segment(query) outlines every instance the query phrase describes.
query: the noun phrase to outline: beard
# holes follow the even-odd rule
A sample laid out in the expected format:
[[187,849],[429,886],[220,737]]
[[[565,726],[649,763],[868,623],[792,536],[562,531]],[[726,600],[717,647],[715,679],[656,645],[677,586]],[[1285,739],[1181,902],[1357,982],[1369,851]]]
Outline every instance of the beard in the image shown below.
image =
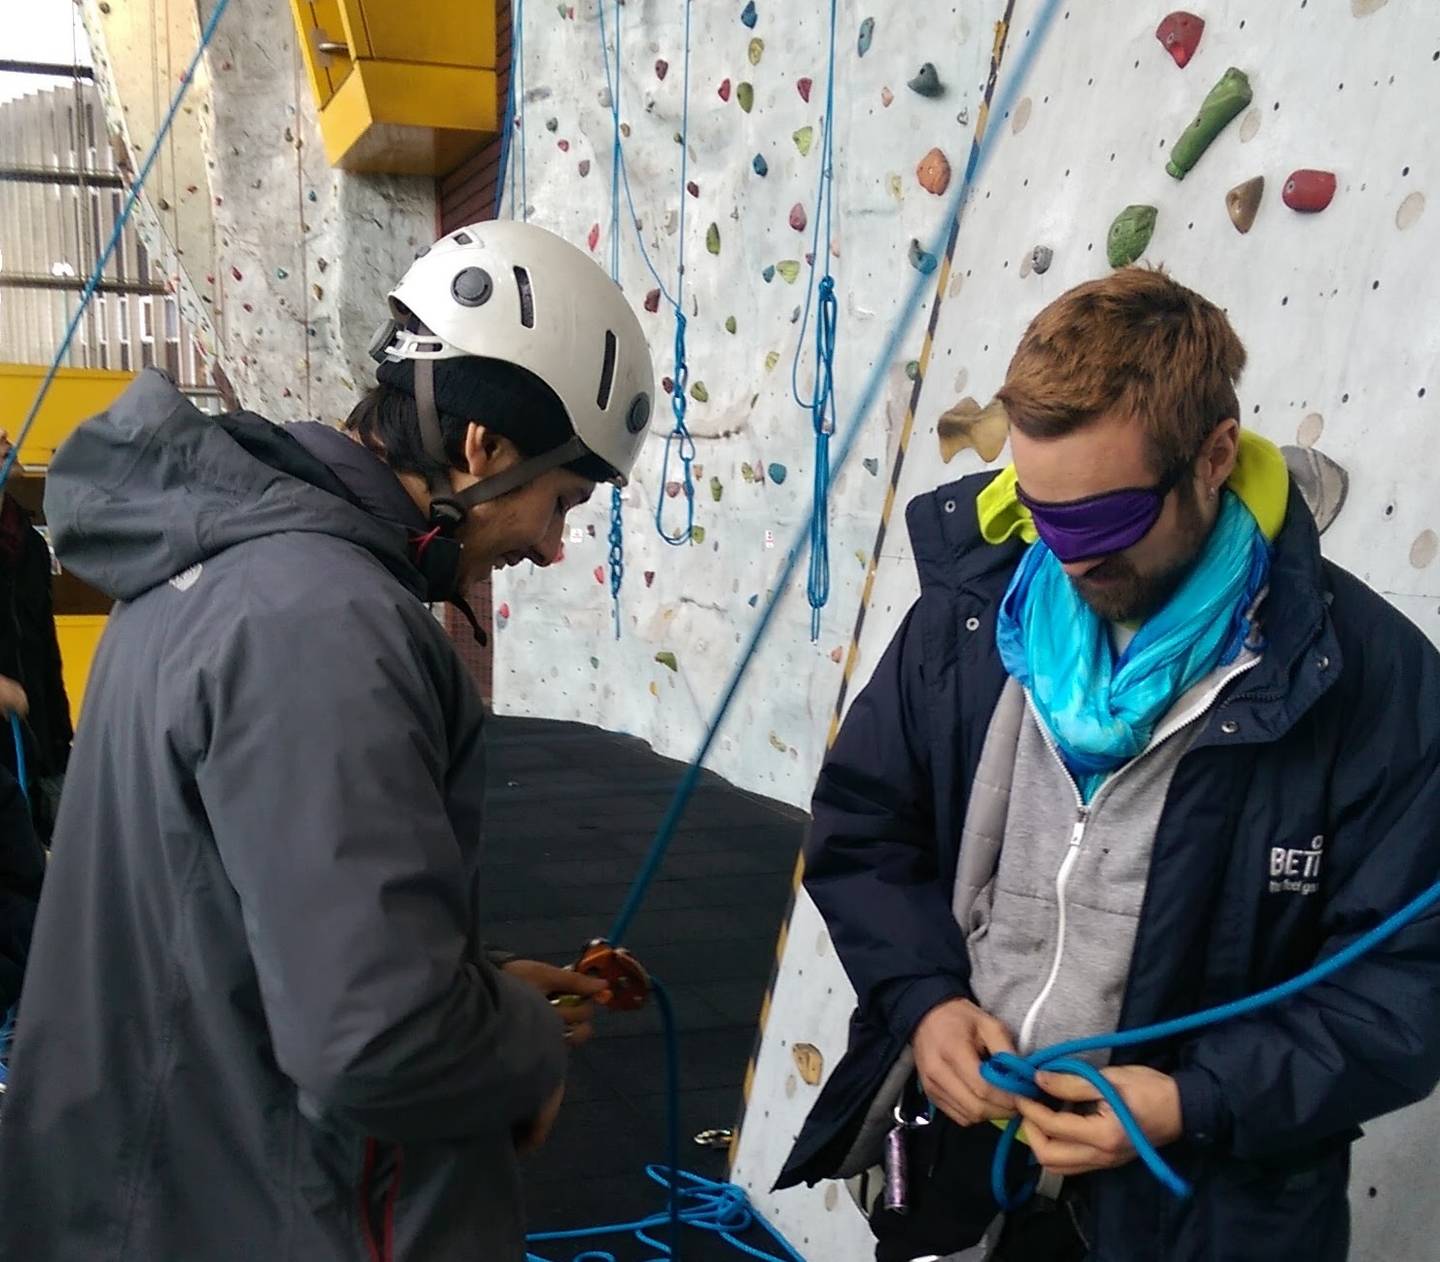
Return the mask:
[[1165,568],[1152,573],[1141,573],[1124,553],[1110,556],[1082,576],[1071,579],[1078,593],[1099,617],[1113,623],[1137,623],[1147,620],[1164,607],[1190,574],[1208,538],[1210,523],[1206,522],[1198,495],[1186,495],[1180,502],[1181,558]]

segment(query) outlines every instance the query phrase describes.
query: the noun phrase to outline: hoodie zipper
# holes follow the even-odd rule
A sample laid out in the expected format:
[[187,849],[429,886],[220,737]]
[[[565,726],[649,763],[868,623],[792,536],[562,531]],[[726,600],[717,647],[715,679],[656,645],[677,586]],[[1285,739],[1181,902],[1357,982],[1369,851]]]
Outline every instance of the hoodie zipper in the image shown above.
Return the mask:
[[1195,707],[1158,731],[1142,753],[1118,769],[1102,784],[1089,805],[1085,803],[1048,727],[1040,716],[1028,688],[1026,692],[1027,704],[1045,743],[1065,777],[1074,795],[1076,814],[1069,842],[1055,881],[1058,923],[1055,950],[1047,979],[1023,1019],[1018,1041],[1021,1054],[1027,1055],[1034,1050],[1034,1032],[1041,1012],[1057,984],[1063,963],[1067,923],[1066,889],[1073,870],[1078,863],[1087,827],[1101,801],[1119,778],[1172,737],[1204,716],[1229,684],[1259,663],[1260,658],[1256,654],[1226,673]]

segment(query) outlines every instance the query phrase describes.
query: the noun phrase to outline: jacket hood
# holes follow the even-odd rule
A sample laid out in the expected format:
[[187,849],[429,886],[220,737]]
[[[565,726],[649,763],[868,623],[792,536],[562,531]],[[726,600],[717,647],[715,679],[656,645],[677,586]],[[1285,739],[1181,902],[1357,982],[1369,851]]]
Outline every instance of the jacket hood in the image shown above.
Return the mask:
[[[335,469],[315,452],[322,444],[299,441],[284,428],[246,411],[213,418],[197,410],[160,371],[147,370],[104,412],[80,425],[59,449],[47,474],[44,508],[57,557],[73,574],[115,599],[128,600],[227,549],[253,539],[287,531],[333,535],[365,549],[422,599],[426,584],[408,556],[409,522],[376,513],[378,495],[357,493],[353,469]],[[393,483],[393,475],[371,456],[378,472]]]

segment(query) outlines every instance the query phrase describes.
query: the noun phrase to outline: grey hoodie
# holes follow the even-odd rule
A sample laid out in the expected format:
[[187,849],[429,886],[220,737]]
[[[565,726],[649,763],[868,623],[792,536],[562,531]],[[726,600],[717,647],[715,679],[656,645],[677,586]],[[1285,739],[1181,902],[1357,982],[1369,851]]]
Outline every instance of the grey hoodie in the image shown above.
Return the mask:
[[463,665],[421,599],[424,582],[407,557],[413,508],[386,467],[343,436],[313,431],[300,440],[256,417],[206,418],[153,371],[63,445],[49,474],[45,508],[61,563],[117,600],[90,678],[37,924],[0,1140],[0,1256],[60,1262],[513,1262],[525,1256],[513,1128],[534,1117],[564,1076],[562,1027],[543,997],[488,962],[477,923],[477,864],[483,789],[482,706]]

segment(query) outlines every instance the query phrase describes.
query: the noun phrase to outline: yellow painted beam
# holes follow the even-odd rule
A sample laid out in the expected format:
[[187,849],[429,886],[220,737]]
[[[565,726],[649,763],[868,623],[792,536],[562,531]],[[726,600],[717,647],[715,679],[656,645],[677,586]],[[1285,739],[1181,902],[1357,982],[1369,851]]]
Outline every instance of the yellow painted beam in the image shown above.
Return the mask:
[[62,673],[71,713],[72,725],[78,724],[85,691],[92,663],[107,621],[104,615],[56,615],[54,620],[62,662]]
[[[134,378],[134,373],[87,369],[60,369],[19,454],[18,461],[24,467],[47,467],[57,448],[78,424],[106,409]],[[0,363],[0,425],[15,439],[47,371],[41,366]]]

